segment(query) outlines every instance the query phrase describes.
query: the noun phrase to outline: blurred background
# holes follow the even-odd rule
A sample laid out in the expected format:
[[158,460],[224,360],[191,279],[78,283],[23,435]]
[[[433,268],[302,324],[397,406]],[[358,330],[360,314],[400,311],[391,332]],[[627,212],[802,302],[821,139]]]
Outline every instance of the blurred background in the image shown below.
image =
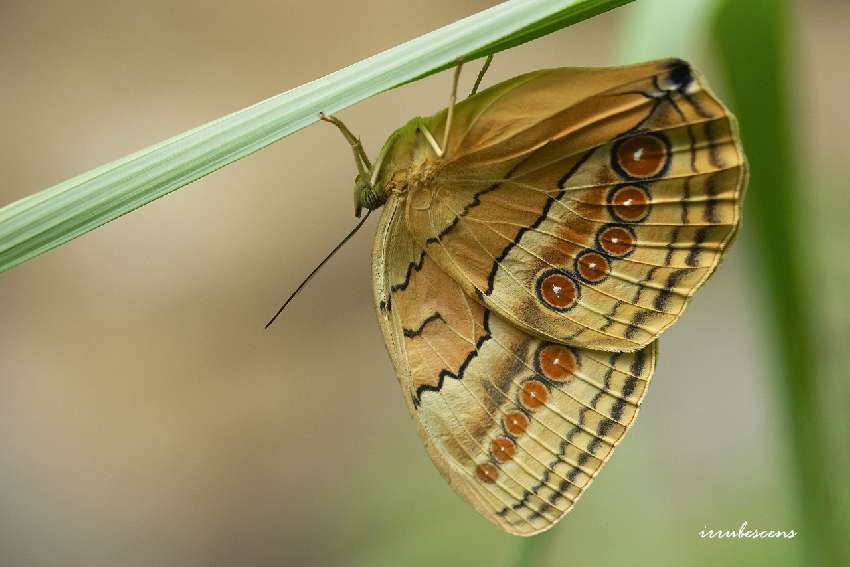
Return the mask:
[[[847,526],[848,370],[850,255],[848,251],[850,83],[847,65],[850,4],[842,0],[808,0],[789,4],[787,47],[781,61],[790,88],[785,129],[792,151],[758,160],[794,169],[787,269],[804,277],[786,281],[765,265],[765,214],[745,209],[743,233],[715,277],[702,289],[681,321],[664,334],[657,371],[637,424],[580,505],[553,530],[529,543],[492,527],[456,496],[429,462],[406,410],[372,311],[369,256],[375,219],[318,275],[268,332],[262,326],[294,287],[353,225],[351,152],[334,128],[319,124],[0,276],[0,566],[53,566],[492,565],[811,565],[821,548],[821,564],[837,564]],[[486,1],[362,2],[40,1],[1,0],[0,5],[0,117],[5,135],[0,137],[1,205],[317,77],[494,4]],[[722,38],[727,52],[738,47],[712,25],[714,1],[642,0],[495,57],[485,85],[537,68],[617,64],[671,55],[688,57],[723,97],[738,103],[713,44]],[[444,108],[451,79],[445,72],[366,101],[340,114],[374,155],[392,130],[414,115]],[[736,530],[745,520],[754,529],[797,530],[795,540],[703,540],[697,535],[704,528]],[[790,287],[805,318],[783,320],[776,290]],[[753,185],[766,203],[773,185]],[[468,70],[461,90],[468,91],[476,72]],[[744,32],[758,34],[758,22],[744,22]],[[788,360],[798,353],[806,372]]]

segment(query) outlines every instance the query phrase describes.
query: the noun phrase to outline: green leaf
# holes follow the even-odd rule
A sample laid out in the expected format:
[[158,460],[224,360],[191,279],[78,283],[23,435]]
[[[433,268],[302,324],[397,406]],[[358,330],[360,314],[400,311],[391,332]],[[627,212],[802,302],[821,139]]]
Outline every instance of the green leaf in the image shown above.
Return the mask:
[[333,113],[381,92],[450,67],[460,58],[467,61],[516,46],[624,4],[632,0],[511,0],[456,22],[333,73],[68,180],[0,209],[0,272],[68,241],[246,156],[315,122],[319,112]]
[[811,317],[814,296],[821,291],[810,274],[830,274],[831,266],[814,267],[810,262],[811,253],[803,247],[807,236],[801,229],[800,220],[811,194],[802,179],[800,168],[805,165],[794,145],[798,139],[791,116],[792,85],[797,78],[788,73],[792,42],[788,2],[773,0],[720,0],[715,23],[715,38],[722,65],[727,77],[733,108],[740,121],[742,138],[749,160],[751,179],[747,194],[747,229],[755,238],[762,275],[763,296],[770,308],[770,324],[777,362],[777,380],[784,397],[784,407],[788,422],[787,441],[792,457],[789,468],[796,477],[796,489],[804,523],[799,530],[808,555],[806,565],[848,565],[846,529],[837,500],[847,479],[838,472],[831,454],[839,443],[831,439],[834,428],[825,415],[819,398],[821,379],[815,370],[819,345],[815,344],[817,326]]

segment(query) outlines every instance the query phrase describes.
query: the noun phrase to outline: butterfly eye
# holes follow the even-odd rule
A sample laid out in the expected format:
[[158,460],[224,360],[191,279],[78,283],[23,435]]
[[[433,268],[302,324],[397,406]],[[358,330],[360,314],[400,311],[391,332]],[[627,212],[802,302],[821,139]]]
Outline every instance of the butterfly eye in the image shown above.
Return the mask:
[[534,410],[543,406],[547,403],[549,396],[549,392],[545,384],[537,380],[529,380],[524,383],[520,392],[520,400],[523,406],[530,410]]
[[529,424],[528,416],[521,412],[517,411],[506,414],[503,419],[503,424],[506,431],[515,437],[521,436],[526,430]]
[[537,285],[537,293],[540,300],[548,307],[557,311],[565,311],[570,309],[576,305],[579,297],[579,290],[578,286],[570,276],[559,270],[550,270],[545,272],[538,278]]
[[498,479],[499,475],[498,468],[493,464],[488,462],[480,464],[476,467],[476,475],[482,482],[493,483]]
[[650,199],[647,191],[641,186],[628,184],[616,187],[610,192],[608,201],[611,214],[620,221],[633,223],[643,221],[648,215],[650,207]]
[[597,247],[609,255],[615,257],[624,257],[632,253],[636,248],[636,239],[634,233],[626,227],[621,225],[607,225],[600,230],[597,234],[596,241]]
[[577,367],[577,361],[576,356],[572,350],[565,346],[557,344],[549,344],[540,349],[537,354],[537,370],[546,378],[553,381],[562,382],[567,380],[574,374]]
[[498,437],[492,441],[491,448],[491,453],[496,460],[503,463],[512,459],[516,452],[516,445],[509,439],[505,437]]
[[[579,277],[589,283],[599,283],[607,278],[610,268],[608,260],[596,251],[586,251],[577,257],[575,264],[575,270]],[[616,235],[614,239],[620,240]]]
[[692,72],[690,66],[684,61],[677,61],[671,66],[669,74],[669,82],[674,89],[680,91],[686,91],[694,81]]
[[652,134],[643,134],[617,141],[614,145],[612,152],[612,166],[620,176],[627,179],[638,178],[648,178],[662,175],[669,165],[669,141],[659,133]]

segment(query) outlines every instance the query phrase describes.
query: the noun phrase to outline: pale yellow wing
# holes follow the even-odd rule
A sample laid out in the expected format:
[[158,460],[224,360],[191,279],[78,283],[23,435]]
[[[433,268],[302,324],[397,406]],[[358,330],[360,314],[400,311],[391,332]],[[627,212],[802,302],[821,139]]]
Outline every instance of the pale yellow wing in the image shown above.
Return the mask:
[[[515,325],[534,335],[568,344],[609,351],[631,351],[645,347],[679,317],[693,293],[712,273],[737,230],[747,171],[734,119],[686,63],[674,59],[634,66],[608,69],[555,69],[531,73],[496,86],[458,104],[447,158],[421,162],[428,149],[421,136],[411,154],[420,160],[408,169],[405,215],[414,242],[468,293]],[[444,127],[445,112],[422,121],[437,133]],[[415,266],[421,259],[413,256],[407,266]]]
[[574,505],[632,424],[654,368],[655,344],[633,353],[608,353],[561,345],[530,336],[464,293],[463,288],[442,270],[407,231],[402,198],[394,196],[387,202],[377,231],[373,254],[374,294],[379,321],[408,407],[415,419],[429,455],[449,484],[484,517],[512,534],[531,535],[551,527]]

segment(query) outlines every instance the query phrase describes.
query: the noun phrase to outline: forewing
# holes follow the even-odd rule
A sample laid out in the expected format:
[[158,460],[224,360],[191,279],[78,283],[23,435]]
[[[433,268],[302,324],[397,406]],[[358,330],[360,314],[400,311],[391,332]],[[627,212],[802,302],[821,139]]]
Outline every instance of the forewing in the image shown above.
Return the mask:
[[395,196],[386,204],[376,237],[373,259],[375,301],[382,330],[407,403],[431,458],[451,486],[484,517],[512,534],[529,535],[548,529],[567,512],[591,482],[634,421],[654,367],[655,344],[633,353],[604,353],[545,341],[523,332],[471,297],[417,244],[405,227],[402,202]]
[[[485,94],[486,105],[475,99],[464,101],[478,110],[461,107],[457,138],[462,140],[433,180],[413,186],[408,194],[407,221],[417,243],[469,294],[512,323],[537,336],[574,345],[609,351],[632,351],[646,346],[679,317],[693,293],[712,274],[738,227],[746,170],[734,119],[683,61],[670,60],[626,68],[543,71],[495,89],[499,96]],[[508,121],[511,106],[519,109],[520,125],[501,133],[494,120]],[[537,121],[531,119],[535,108],[541,108]]]

